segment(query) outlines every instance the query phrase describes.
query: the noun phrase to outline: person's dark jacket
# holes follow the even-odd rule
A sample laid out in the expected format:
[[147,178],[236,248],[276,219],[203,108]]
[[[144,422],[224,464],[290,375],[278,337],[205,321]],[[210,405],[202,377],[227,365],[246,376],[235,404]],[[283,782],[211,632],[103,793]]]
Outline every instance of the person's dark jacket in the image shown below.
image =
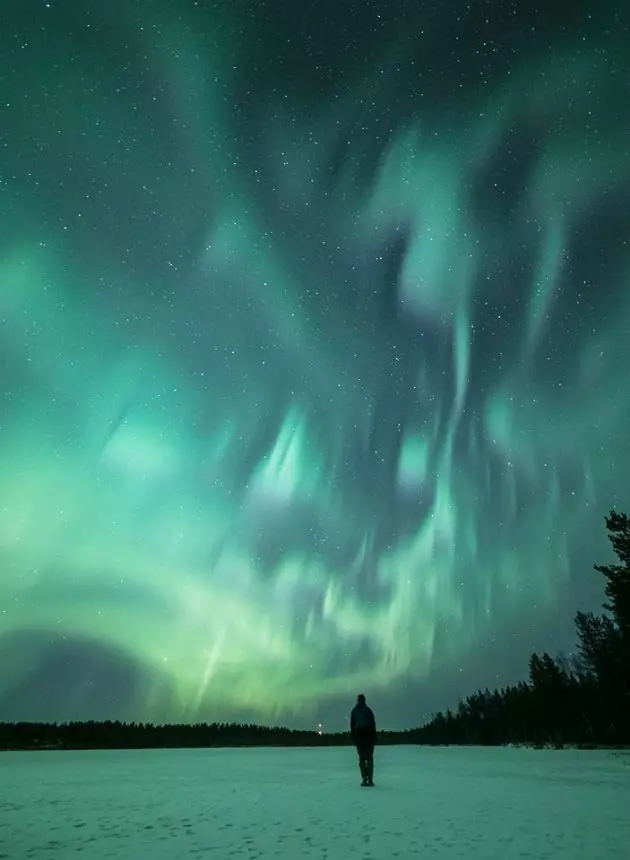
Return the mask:
[[362,744],[375,744],[377,739],[376,725],[373,710],[365,703],[357,703],[352,710],[350,718],[350,732],[354,743],[358,746]]

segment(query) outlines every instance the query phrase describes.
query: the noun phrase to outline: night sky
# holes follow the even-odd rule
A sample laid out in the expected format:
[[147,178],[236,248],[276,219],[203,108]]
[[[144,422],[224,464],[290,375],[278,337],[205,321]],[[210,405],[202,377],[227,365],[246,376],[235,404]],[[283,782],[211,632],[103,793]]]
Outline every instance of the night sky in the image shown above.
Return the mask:
[[417,724],[480,686],[494,687],[525,677],[530,650],[571,651],[575,609],[599,609],[602,583],[591,565],[610,559],[603,516],[612,508],[630,510],[630,33],[625,2],[526,3],[296,0],[2,0],[0,24],[0,719],[242,720],[340,728],[358,692],[365,692],[381,724],[396,728]]

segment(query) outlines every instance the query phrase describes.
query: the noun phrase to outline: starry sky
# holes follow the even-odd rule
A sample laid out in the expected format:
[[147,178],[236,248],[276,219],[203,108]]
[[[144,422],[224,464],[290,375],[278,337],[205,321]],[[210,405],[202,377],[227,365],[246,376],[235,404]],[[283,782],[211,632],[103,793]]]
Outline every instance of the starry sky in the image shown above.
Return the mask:
[[0,42],[0,719],[240,720],[341,728],[358,691],[366,692],[381,724],[395,728],[416,725],[481,685],[494,687],[525,676],[530,650],[571,651],[574,610],[599,608],[602,594],[592,563],[608,560],[604,515],[630,507],[630,68],[626,3],[427,2],[116,0],[3,0]]

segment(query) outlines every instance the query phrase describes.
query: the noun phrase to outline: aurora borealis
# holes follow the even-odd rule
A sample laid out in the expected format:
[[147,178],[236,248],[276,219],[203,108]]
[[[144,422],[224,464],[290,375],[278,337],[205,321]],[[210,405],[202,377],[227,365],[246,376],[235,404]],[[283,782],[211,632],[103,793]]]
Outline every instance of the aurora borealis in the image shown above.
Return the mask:
[[[582,597],[600,599],[591,565],[606,558],[605,513],[630,507],[630,76],[628,16],[621,1],[533,10],[515,3],[321,3],[167,0],[11,0],[2,4],[0,100],[0,717],[32,719],[112,718],[193,720],[238,717],[309,725],[322,715],[333,723],[363,689],[392,726],[422,720],[428,700],[440,707],[473,690],[469,668],[484,648],[512,651],[515,676],[523,676],[530,648],[569,647],[563,636]],[[460,674],[463,683],[428,699],[432,678]],[[487,664],[481,681],[496,685],[497,666]]]

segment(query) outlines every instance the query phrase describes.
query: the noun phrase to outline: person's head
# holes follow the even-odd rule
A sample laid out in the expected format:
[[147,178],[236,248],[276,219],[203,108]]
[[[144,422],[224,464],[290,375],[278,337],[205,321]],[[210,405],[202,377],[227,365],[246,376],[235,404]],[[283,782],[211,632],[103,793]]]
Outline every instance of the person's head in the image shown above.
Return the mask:
[[359,694],[357,697],[357,703],[360,704],[365,704],[366,702],[366,698],[364,694]]

